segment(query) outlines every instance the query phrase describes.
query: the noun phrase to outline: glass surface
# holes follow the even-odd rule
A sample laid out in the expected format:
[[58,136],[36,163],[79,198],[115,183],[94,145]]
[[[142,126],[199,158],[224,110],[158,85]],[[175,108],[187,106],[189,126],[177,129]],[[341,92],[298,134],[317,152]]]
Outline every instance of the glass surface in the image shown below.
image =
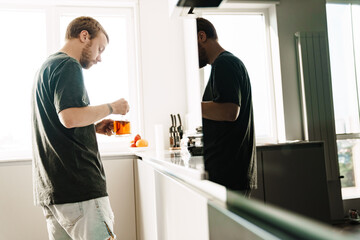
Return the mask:
[[360,119],[359,121],[360,113],[360,97],[359,99],[360,93],[360,87],[359,89],[360,83],[360,5],[357,5],[353,4],[352,6],[351,4],[352,16],[352,30],[353,36],[355,64],[356,81],[357,87],[357,120],[358,118],[356,129],[352,132],[360,132]]
[[355,133],[360,131],[359,118],[358,98],[356,77],[360,72],[356,73],[355,68],[354,42],[356,47],[360,47],[360,40],[353,42],[353,31],[351,15],[351,8],[349,4],[344,5],[340,4],[327,4],[327,10],[328,32],[330,56],[331,71],[333,95],[336,129],[336,134],[347,133]]
[[360,195],[360,139],[348,139],[344,140],[337,140],[338,152],[339,163],[340,175],[345,177],[341,179],[342,193],[343,199],[358,198]]
[[34,77],[37,70],[46,57],[46,50],[47,46],[46,39],[46,17],[44,12],[40,10],[12,10],[0,9],[0,28],[3,34],[0,40],[0,44],[2,48],[0,62],[1,69],[0,74],[0,108],[2,113],[0,120],[0,155],[6,157],[15,153],[18,157],[31,156],[31,117],[30,107],[31,91]]
[[350,187],[355,187],[355,181],[354,164],[353,159],[354,161],[354,154],[353,154],[359,146],[358,145],[358,141],[356,140],[346,139],[348,140],[338,140],[337,142],[338,154],[339,165],[340,175],[345,177],[341,180],[341,184],[343,188]]
[[[208,19],[215,27],[217,31],[220,45],[226,50],[232,53],[242,60],[248,72],[251,81],[253,104],[255,127],[256,138],[277,138],[274,136],[273,121],[275,111],[272,98],[273,90],[270,84],[270,74],[267,53],[266,36],[264,16],[260,14],[212,15],[204,14],[204,18]],[[204,70],[204,86],[206,86],[210,74],[211,66],[207,65]]]

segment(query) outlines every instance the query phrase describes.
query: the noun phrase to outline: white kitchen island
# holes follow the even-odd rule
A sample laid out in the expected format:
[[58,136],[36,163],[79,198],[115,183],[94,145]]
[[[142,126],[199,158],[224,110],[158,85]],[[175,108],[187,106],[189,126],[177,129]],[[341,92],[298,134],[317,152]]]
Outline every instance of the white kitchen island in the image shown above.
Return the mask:
[[179,154],[168,151],[157,153],[152,151],[136,152],[137,158],[134,163],[137,239],[156,240],[166,240],[201,239],[205,240],[262,239],[356,239],[356,236],[350,236],[339,233],[329,226],[308,218],[303,217],[254,199],[247,199],[240,195],[206,179],[206,175],[202,158],[193,158],[184,161]]
[[226,200],[226,190],[224,187],[206,180],[206,175],[202,157],[196,157],[184,161],[178,152],[165,151],[160,153],[152,152],[146,152],[136,153],[139,158],[135,163],[135,187],[137,218],[137,230],[139,239],[194,239],[205,240],[210,239],[209,235],[208,212],[207,205],[209,200]]

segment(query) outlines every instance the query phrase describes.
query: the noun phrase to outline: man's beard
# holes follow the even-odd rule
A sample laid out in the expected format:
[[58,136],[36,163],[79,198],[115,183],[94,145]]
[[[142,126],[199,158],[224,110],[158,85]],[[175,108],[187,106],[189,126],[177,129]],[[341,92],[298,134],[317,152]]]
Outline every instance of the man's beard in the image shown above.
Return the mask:
[[84,69],[88,69],[93,65],[91,59],[91,52],[90,47],[92,46],[92,42],[90,41],[84,48],[82,51],[80,59],[80,63],[81,65]]
[[204,48],[198,44],[198,56],[199,64],[199,68],[201,68],[205,67],[208,63],[208,59],[207,54]]

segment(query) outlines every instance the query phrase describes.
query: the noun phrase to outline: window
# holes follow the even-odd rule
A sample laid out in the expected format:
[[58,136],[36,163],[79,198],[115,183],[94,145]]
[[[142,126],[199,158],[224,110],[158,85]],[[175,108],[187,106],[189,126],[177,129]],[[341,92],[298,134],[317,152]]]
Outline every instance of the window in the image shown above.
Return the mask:
[[342,184],[342,193],[344,199],[353,198],[358,198],[360,195],[360,137],[360,107],[359,91],[360,83],[360,5],[354,4],[349,1],[345,4],[340,1],[331,1],[331,3],[327,3],[327,12],[328,32],[333,95],[338,153],[338,157],[340,173],[344,177],[341,182]]
[[0,62],[1,67],[0,76],[1,87],[0,88],[0,107],[1,111],[0,126],[0,156],[6,156],[17,154],[21,157],[28,156],[31,149],[31,143],[30,104],[30,96],[32,85],[32,80],[38,67],[46,56],[46,15],[44,10],[38,9],[0,9],[0,27],[3,33],[0,39],[0,45],[3,46],[2,55]]
[[[0,159],[25,158],[31,157],[30,97],[33,80],[36,72],[47,56],[59,50],[64,42],[66,28],[69,22],[76,17],[85,15],[94,17],[101,23],[109,34],[110,42],[102,57],[102,62],[88,70],[84,70],[84,77],[91,104],[96,105],[114,101],[120,98],[124,98],[128,100],[133,109],[137,109],[137,93],[136,54],[136,46],[134,16],[134,9],[130,7],[103,8],[99,7],[83,7],[79,8],[70,6],[65,7],[49,6],[23,7],[17,5],[10,9],[6,4],[6,8],[0,6],[0,27],[6,34],[0,39],[0,43],[3,47],[2,57],[0,61],[2,68],[0,75],[1,82],[0,95],[0,106],[2,110],[2,116],[0,120]],[[114,152],[128,145],[129,138],[123,137],[108,137],[97,135],[101,152]],[[130,111],[127,117],[131,122],[132,132],[139,132],[139,115],[137,111]],[[110,119],[118,116],[109,116]]]
[[[270,46],[270,39],[267,26],[269,25],[267,18],[267,11],[240,12],[221,10],[215,12],[203,12],[202,16],[213,23],[218,33],[219,42],[224,49],[231,52],[242,60],[248,71],[252,87],[253,106],[254,112],[255,130],[257,143],[270,143],[278,142],[279,138],[278,129],[281,121],[277,121],[275,106],[275,98],[274,83],[272,73]],[[204,69],[202,77],[203,87],[206,86],[210,73],[211,66],[207,65]]]

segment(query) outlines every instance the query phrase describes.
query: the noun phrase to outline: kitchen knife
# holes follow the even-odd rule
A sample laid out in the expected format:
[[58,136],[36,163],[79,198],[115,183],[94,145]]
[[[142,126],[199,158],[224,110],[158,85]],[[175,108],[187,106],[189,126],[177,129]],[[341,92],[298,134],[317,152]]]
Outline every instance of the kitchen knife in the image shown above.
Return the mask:
[[177,147],[175,148],[180,147],[180,135],[178,131],[176,125],[177,127],[176,115],[174,115],[176,114],[172,115],[174,120],[174,146]]
[[169,130],[170,145],[170,149],[171,148],[175,146],[175,139],[174,134],[175,130],[174,123],[174,118],[172,114],[170,114],[172,124]]
[[183,136],[183,128],[181,119],[180,114],[177,114],[179,121],[179,127],[178,125],[177,129],[178,130],[180,137],[181,140]]

